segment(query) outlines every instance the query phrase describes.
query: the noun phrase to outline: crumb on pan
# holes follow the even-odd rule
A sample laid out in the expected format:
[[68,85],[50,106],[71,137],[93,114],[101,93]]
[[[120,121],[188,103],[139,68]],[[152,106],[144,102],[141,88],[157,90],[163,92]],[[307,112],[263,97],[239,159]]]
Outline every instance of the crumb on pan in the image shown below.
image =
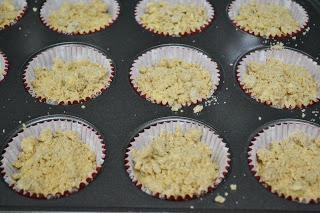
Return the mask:
[[45,196],[59,193],[63,194],[67,190],[71,190],[80,186],[78,185],[82,182],[94,172],[96,168],[96,156],[89,146],[81,141],[80,135],[76,132],[72,131],[61,131],[53,132],[49,129],[41,130],[41,133],[38,138],[32,136],[22,139],[21,146],[22,151],[13,165],[18,171],[12,175],[16,185],[18,188],[33,193],[40,193]]
[[236,191],[237,189],[237,185],[235,184],[230,184],[230,188],[232,191]]
[[15,19],[19,16],[20,12],[20,11],[16,9],[12,2],[12,0],[4,0],[0,2],[0,29],[5,27],[5,26],[10,24],[15,21]]
[[226,200],[226,198],[220,195],[217,195],[214,199],[215,202],[218,203],[223,204]]
[[243,80],[244,88],[254,97],[261,100],[263,102],[272,103],[273,106],[280,108],[291,108],[305,106],[317,100],[318,84],[314,78],[307,69],[301,66],[283,63],[281,60],[274,58],[269,58],[264,62],[252,62],[248,64],[247,72],[244,76]]
[[79,101],[97,94],[106,86],[108,79],[109,74],[107,70],[101,65],[93,63],[87,60],[72,61],[68,62],[58,58],[56,58],[53,63],[52,67],[48,68],[42,67],[35,68],[34,73],[35,73],[35,77],[33,81],[31,81],[32,88],[36,95],[42,98],[46,98],[47,100],[59,103],[62,102],[68,102]]
[[193,109],[194,114],[195,113],[198,113],[202,111],[204,107],[202,106],[204,105],[196,105]]
[[147,5],[143,15],[142,15],[140,19],[142,24],[158,33],[163,33],[171,35],[178,36],[184,33],[190,33],[196,30],[201,28],[204,24],[208,23],[209,18],[205,9],[204,6],[199,6],[195,4],[186,4],[180,3],[174,4],[164,1],[158,2],[152,2]]
[[256,35],[260,34],[262,36],[267,37],[272,36],[272,37],[285,35],[295,32],[300,28],[299,24],[289,9],[283,6],[275,4],[266,4],[258,3],[255,1],[251,1],[250,3],[242,5],[239,12],[238,16],[235,17],[235,22],[242,27],[247,30],[252,32]]
[[160,136],[153,139],[152,142],[140,149],[134,149],[133,151],[132,158],[134,166],[134,174],[138,181],[146,188],[152,192],[162,194],[160,195],[174,196],[199,195],[202,193],[207,191],[208,187],[212,185],[218,177],[218,164],[212,160],[212,151],[209,146],[202,142],[201,141],[202,131],[198,129],[191,129],[184,132],[178,126],[174,132],[161,132]]
[[316,199],[320,197],[320,172],[319,168],[320,156],[320,138],[312,138],[301,132],[295,132],[285,139],[281,141],[273,141],[268,147],[257,150],[257,173],[261,178],[265,182],[272,187],[273,190],[282,193],[286,196],[298,197],[300,201],[304,199],[308,200],[312,199]]
[[108,6],[104,1],[100,0],[92,0],[87,3],[79,2],[81,3],[70,3],[64,2],[60,8],[49,13],[48,20],[48,24],[52,27],[61,31],[65,33],[86,33],[92,31],[98,30],[106,25],[111,22],[112,18],[108,11]]
[[213,84],[210,73],[199,65],[189,63],[175,59],[163,59],[157,64],[147,67],[141,67],[139,71],[139,75],[136,81],[139,90],[156,102],[170,105],[172,111],[177,111],[186,105],[190,106],[192,103],[196,103],[198,100],[207,99],[211,96],[212,92]]

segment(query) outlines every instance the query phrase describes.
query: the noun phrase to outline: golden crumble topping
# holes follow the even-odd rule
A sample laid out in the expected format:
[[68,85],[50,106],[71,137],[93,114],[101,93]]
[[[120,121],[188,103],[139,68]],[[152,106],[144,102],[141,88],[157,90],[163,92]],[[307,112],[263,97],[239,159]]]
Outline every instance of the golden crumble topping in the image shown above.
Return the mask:
[[96,64],[86,60],[82,60],[69,62],[56,58],[51,68],[43,68],[39,67],[34,70],[35,75],[35,79],[31,83],[34,91],[36,95],[51,101],[58,102],[67,102],[78,101],[94,95],[100,92],[101,89],[105,87],[108,79],[108,72],[102,65]]
[[21,145],[22,151],[19,155],[18,159],[12,165],[19,170],[17,173],[13,174],[13,178],[15,181],[18,188],[33,193],[41,193],[46,196],[51,194],[62,193],[67,190],[78,188],[79,184],[92,174],[96,168],[96,158],[95,154],[88,145],[82,142],[78,133],[73,131],[61,131],[53,132],[49,129],[43,130],[38,138],[32,137],[28,137],[22,140]]
[[65,33],[85,33],[91,31],[97,30],[103,27],[110,22],[112,18],[110,14],[108,14],[108,6],[101,0],[92,0],[88,3],[63,3],[61,7],[57,10],[51,12],[48,17],[48,24],[53,27]]
[[259,34],[266,37],[273,36],[271,37],[279,36],[292,33],[300,29],[299,24],[294,18],[293,15],[289,9],[283,6],[278,5],[274,4],[262,4],[253,1],[244,5],[240,8],[239,15],[235,17],[236,23],[247,30],[254,32],[255,35]]
[[272,103],[273,106],[281,108],[287,107],[288,108],[293,108],[297,106],[307,105],[316,100],[318,91],[318,84],[308,70],[303,67],[284,63],[280,60],[273,58],[269,58],[265,63],[259,62],[252,62],[248,64],[247,72],[245,75],[243,80],[244,84],[244,88],[248,90],[255,97],[259,99],[263,102]]
[[173,133],[169,132],[162,132],[159,137],[153,139],[151,143],[140,149],[133,150],[132,156],[134,165],[134,173],[139,182],[148,189],[153,192],[157,192],[163,195],[171,196],[181,196],[197,194],[207,191],[207,188],[214,183],[218,176],[218,166],[212,159],[212,151],[206,143],[201,142],[201,130],[195,129],[191,129],[183,133],[179,127]]
[[0,29],[5,27],[5,26],[10,24],[15,21],[15,19],[19,16],[20,12],[14,6],[12,2],[12,0],[4,0],[0,2]]
[[176,36],[180,36],[178,34],[189,33],[198,29],[203,25],[207,23],[209,18],[205,9],[203,6],[191,5],[179,3],[177,4],[172,4],[165,1],[159,2],[152,2],[148,4],[144,12],[144,15],[141,16],[141,20],[142,24],[149,28],[150,28],[159,33],[163,33]]
[[313,139],[301,132],[296,132],[283,141],[273,141],[268,148],[258,150],[257,155],[258,162],[257,165],[257,174],[269,185],[276,191],[288,196],[298,197],[300,200],[305,199],[315,199],[320,197],[320,172],[319,168],[320,158],[320,138]]
[[142,67],[139,71],[140,73],[136,82],[139,89],[149,97],[157,102],[167,103],[173,111],[177,111],[182,108],[183,105],[190,105],[200,99],[205,99],[209,98],[212,92],[212,85],[213,83],[209,71],[196,64],[192,64],[176,59],[163,59],[159,63],[149,67]]

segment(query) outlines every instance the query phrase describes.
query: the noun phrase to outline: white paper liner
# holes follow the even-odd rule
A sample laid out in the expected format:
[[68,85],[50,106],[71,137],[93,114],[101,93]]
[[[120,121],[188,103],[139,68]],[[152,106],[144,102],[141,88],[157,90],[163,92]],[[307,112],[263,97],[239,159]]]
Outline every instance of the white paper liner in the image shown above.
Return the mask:
[[[275,58],[280,60],[284,63],[303,67],[310,72],[310,73],[318,84],[320,87],[320,66],[313,59],[308,56],[303,54],[300,52],[290,49],[285,48],[283,49],[278,49],[266,48],[264,49],[256,50],[244,56],[239,63],[237,67],[237,78],[240,85],[243,90],[249,95],[257,101],[261,103],[265,103],[275,108],[280,108],[275,106],[270,102],[264,102],[258,98],[251,95],[251,94],[248,90],[244,88],[244,77],[247,72],[248,64],[252,62],[258,62],[265,63],[267,59],[271,58]],[[319,101],[320,97],[320,88],[318,89],[317,97],[315,101],[308,104],[309,105],[295,106],[290,107],[292,108],[301,108],[306,107]]]
[[[296,31],[289,34],[284,34],[280,36],[277,36],[279,35],[272,37],[270,34],[269,38],[279,38],[292,37],[301,32],[307,27],[309,21],[309,17],[305,9],[299,4],[294,1],[290,0],[255,0],[257,3],[262,4],[274,4],[279,5],[285,7],[289,9],[293,17],[299,24],[300,29]],[[260,33],[256,32],[250,31],[246,29],[240,25],[235,21],[235,17],[239,15],[240,8],[244,5],[249,3],[253,1],[251,0],[234,0],[230,5],[228,9],[228,13],[229,17],[234,24],[239,28],[247,32],[256,36],[258,36],[265,37],[260,35]]]
[[[4,151],[5,151],[2,155],[0,170],[4,177],[4,181],[14,190],[20,194],[29,197],[40,199],[50,199],[62,197],[67,196],[81,189],[90,183],[96,176],[100,171],[105,158],[105,146],[101,135],[97,131],[80,120],[73,118],[71,119],[67,117],[64,118],[60,116],[56,118],[54,117],[49,118],[43,121],[38,121],[29,125],[24,129],[12,137],[10,141]],[[43,129],[49,129],[54,132],[59,131],[75,131],[79,134],[82,141],[90,146],[91,150],[96,154],[96,169],[76,188],[66,190],[65,192],[52,195],[48,195],[46,198],[43,194],[38,194],[22,190],[16,186],[14,181],[11,176],[18,171],[18,170],[11,165],[17,160],[18,156],[22,150],[21,145],[22,140],[26,138],[31,136],[38,137]]]
[[[114,68],[112,64],[110,59],[97,49],[83,44],[62,44],[45,50],[36,55],[27,65],[23,75],[23,79],[26,90],[34,97],[38,99],[39,101],[54,105],[61,104],[61,105],[82,103],[98,96],[107,89],[110,85],[114,76]],[[67,62],[81,60],[89,60],[90,62],[102,65],[108,73],[108,78],[104,86],[98,93],[94,94],[90,97],[86,97],[85,99],[81,100],[75,100],[72,102],[61,102],[59,103],[47,100],[45,97],[41,97],[36,94],[33,89],[31,82],[35,79],[34,68],[44,67],[48,68],[52,67],[55,58],[59,58]]]
[[[57,10],[61,7],[63,3],[69,3],[73,4],[84,3],[89,3],[92,1],[90,0],[47,0],[43,5],[40,11],[40,17],[44,25],[45,25],[54,31],[65,34],[70,34],[66,32],[65,32],[50,25],[48,21],[49,16],[51,12]],[[88,34],[100,31],[105,29],[115,22],[118,17],[120,13],[120,6],[117,0],[103,0],[108,7],[108,12],[112,18],[109,22],[105,23],[105,25],[95,29],[94,30],[86,31],[82,33],[70,33],[73,35],[84,34]]]
[[[8,72],[8,66],[9,66],[7,58],[4,54],[4,52],[3,54],[0,50],[0,84],[3,81]],[[3,74],[2,72],[3,70]]]
[[248,158],[249,166],[252,172],[259,182],[263,185],[273,193],[277,194],[278,196],[283,197],[289,200],[296,201],[304,203],[311,203],[320,202],[320,198],[317,200],[306,200],[306,199],[289,196],[285,196],[283,193],[276,191],[270,186],[264,182],[262,178],[257,173],[257,150],[268,148],[271,143],[277,141],[282,141],[286,139],[294,133],[298,132],[302,132],[306,134],[312,138],[316,138],[320,137],[320,127],[306,122],[294,120],[289,120],[287,121],[283,121],[277,122],[265,128],[261,131],[251,140],[251,144],[249,145]]
[[[212,87],[210,97],[214,93],[218,86],[220,81],[220,72],[218,66],[219,65],[202,52],[191,47],[188,47],[176,45],[171,45],[169,46],[157,47],[143,54],[135,60],[131,68],[130,75],[130,79],[131,83],[134,88],[141,96],[154,103],[165,105],[168,103],[164,101],[158,102],[147,94],[140,90],[137,84],[137,79],[139,76],[139,71],[141,67],[157,65],[163,59],[176,59],[181,60],[185,62],[200,65],[204,69],[209,71],[211,75],[212,83]],[[205,99],[200,97],[194,104],[201,102]],[[188,104],[186,103],[184,106]]]
[[[3,27],[0,27],[0,30],[4,29],[14,24],[19,20],[20,20],[25,13],[27,8],[27,1],[25,0],[11,0],[13,5],[14,5],[15,9],[19,11],[19,14],[11,23]],[[0,1],[0,5],[2,2],[3,1]]]
[[[196,0],[198,1],[190,0],[165,0],[166,3],[167,2],[171,4],[179,4],[192,5],[204,7],[207,13],[208,18],[206,22],[199,28],[193,30],[193,31],[189,32],[179,33],[179,36],[189,35],[195,33],[203,31],[206,28],[212,23],[215,14],[212,5],[206,0]],[[163,2],[164,0],[141,0],[137,5],[135,9],[135,18],[138,23],[143,27],[149,31],[158,34],[166,36],[170,34],[163,32],[158,32],[151,28],[145,25],[141,22],[141,18],[144,14],[144,12],[148,4],[152,2]],[[171,35],[174,36],[178,36],[176,35]]]
[[[151,125],[140,132],[133,138],[127,149],[125,161],[125,166],[130,177],[133,183],[146,193],[153,196],[157,197],[161,199],[174,200],[186,200],[196,198],[213,190],[225,177],[227,175],[231,160],[229,150],[221,137],[214,131],[208,127],[204,125],[191,120],[181,119],[177,118],[170,121],[160,121],[155,124]],[[201,141],[206,144],[211,148],[213,154],[211,159],[218,164],[219,169],[219,173],[218,177],[212,185],[208,186],[208,190],[200,194],[195,194],[187,195],[180,197],[169,196],[150,191],[150,190],[142,185],[135,176],[133,168],[132,151],[135,149],[141,149],[148,144],[152,142],[152,138],[153,139],[159,136],[161,132],[174,132],[178,126],[181,128],[182,132],[185,132],[190,129],[202,129],[202,136]]]

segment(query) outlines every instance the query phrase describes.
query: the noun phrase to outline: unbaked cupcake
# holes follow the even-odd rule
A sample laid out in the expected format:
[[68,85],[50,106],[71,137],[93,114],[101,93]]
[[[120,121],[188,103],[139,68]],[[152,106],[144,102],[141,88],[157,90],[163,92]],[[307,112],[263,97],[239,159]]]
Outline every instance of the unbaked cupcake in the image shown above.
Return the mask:
[[309,18],[307,13],[302,6],[293,1],[289,0],[277,0],[273,1],[261,0],[234,0],[231,4],[228,10],[229,17],[235,24],[235,25],[244,30],[255,35],[264,37],[269,38],[278,38],[287,36],[291,36],[291,37],[306,28]]
[[268,48],[254,51],[244,56],[237,67],[237,75],[240,85],[245,92],[258,101],[272,106],[276,108],[300,108],[305,107],[318,101],[320,96],[320,92],[319,88],[320,84],[320,68],[314,60],[307,56],[297,51],[290,49]]
[[159,47],[151,50],[145,53],[136,60],[131,68],[130,77],[133,87],[137,90],[139,94],[152,102],[169,106],[172,111],[178,111],[184,106],[189,106],[210,98],[219,84],[220,76],[217,64],[204,54],[198,50],[189,47],[172,45],[170,46]]
[[115,0],[83,0],[79,1],[69,0],[64,1],[60,0],[47,0],[41,9],[40,14],[42,20],[45,25],[54,30],[62,33],[69,34],[86,34],[104,29],[113,23],[118,17],[120,8],[118,2]]
[[25,196],[46,199],[63,197],[77,191],[90,183],[100,170],[105,157],[105,147],[100,136],[95,129],[85,122],[73,117],[63,116],[51,116],[27,123],[19,132],[14,135],[3,152],[1,163],[1,171],[4,175],[4,178],[11,188]]
[[228,150],[222,140],[209,128],[203,125],[193,121],[182,119],[167,120],[159,121],[146,128],[137,135],[130,144],[126,156],[126,165],[129,175],[135,184],[147,193],[162,199],[181,200],[195,198],[210,191],[218,184],[219,184],[226,174],[230,162]]
[[210,3],[205,0],[193,1],[189,0],[185,1],[171,0],[143,0],[138,3],[136,9],[135,14],[137,22],[145,28],[155,33],[172,36],[176,36],[187,35],[192,33],[201,31],[211,23],[213,19],[214,15],[214,11]]
[[320,154],[320,128],[314,124],[297,121],[281,121],[265,128],[258,134],[254,138],[249,148],[249,164],[254,174],[262,184],[273,192],[290,200],[307,203],[320,201],[320,174],[319,170]]
[[4,0],[0,2],[0,15],[1,13],[0,20],[0,30],[13,24],[19,20],[23,15],[24,14],[27,7],[27,2],[24,0]]
[[79,44],[63,44],[47,49],[35,56],[27,66],[24,75],[24,79],[25,85],[31,95],[44,102],[51,104],[70,104],[83,102],[96,97],[106,90],[113,78],[113,67],[110,60],[100,51],[90,46]]

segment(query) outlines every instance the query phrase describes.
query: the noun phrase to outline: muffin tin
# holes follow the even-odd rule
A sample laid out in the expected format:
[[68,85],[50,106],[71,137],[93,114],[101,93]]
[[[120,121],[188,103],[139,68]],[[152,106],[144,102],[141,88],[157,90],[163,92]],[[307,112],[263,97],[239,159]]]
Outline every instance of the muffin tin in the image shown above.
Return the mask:
[[[266,46],[273,42],[256,37],[236,28],[228,18],[227,9],[232,0],[210,1],[215,11],[215,19],[203,32],[188,36],[175,38],[156,35],[142,28],[135,20],[134,11],[138,0],[120,1],[120,15],[113,25],[103,31],[85,35],[66,35],[55,32],[43,25],[39,17],[39,11],[44,1],[28,1],[28,8],[25,16],[14,25],[0,31],[0,49],[7,57],[10,65],[8,74],[0,85],[0,148],[1,152],[17,129],[30,120],[47,115],[63,114],[77,116],[93,124],[103,136],[106,147],[106,158],[99,176],[81,191],[60,199],[41,200],[24,197],[9,188],[1,177],[0,184],[0,210],[52,210],[75,211],[79,210],[96,211],[186,211],[220,212],[234,210],[239,212],[252,211],[320,211],[320,204],[302,204],[281,198],[265,189],[251,173],[248,164],[248,147],[253,136],[267,123],[272,123],[279,119],[296,119],[312,121],[319,125],[320,119],[313,113],[320,110],[319,104],[315,104],[304,109],[282,110],[259,103],[245,94],[241,89],[236,79],[236,66],[241,57],[252,50]],[[132,137],[154,120],[170,116],[187,117],[207,124],[217,131],[226,142],[231,154],[231,167],[227,176],[212,192],[200,198],[187,201],[166,201],[151,196],[138,189],[132,182],[125,169],[125,153]],[[149,102],[137,94],[130,83],[129,73],[134,60],[148,49],[160,45],[173,43],[185,44],[200,49],[205,52],[219,64],[220,72],[220,82],[211,104],[198,114],[193,114],[192,108],[185,108],[183,112],[174,113],[169,108]],[[112,60],[116,74],[107,91],[96,98],[85,103],[65,106],[55,106],[40,102],[28,94],[23,85],[23,72],[29,60],[43,49],[55,44],[75,42],[89,44],[103,51]],[[283,41],[286,46],[303,51],[318,61],[320,45],[319,37],[320,29],[318,22],[320,18],[320,4],[315,0],[295,0],[306,9],[310,17],[309,32],[299,35],[295,39],[287,38]],[[223,195],[228,192],[225,203],[219,204],[214,202],[215,195]],[[237,190],[231,192],[229,184],[237,184]]]

